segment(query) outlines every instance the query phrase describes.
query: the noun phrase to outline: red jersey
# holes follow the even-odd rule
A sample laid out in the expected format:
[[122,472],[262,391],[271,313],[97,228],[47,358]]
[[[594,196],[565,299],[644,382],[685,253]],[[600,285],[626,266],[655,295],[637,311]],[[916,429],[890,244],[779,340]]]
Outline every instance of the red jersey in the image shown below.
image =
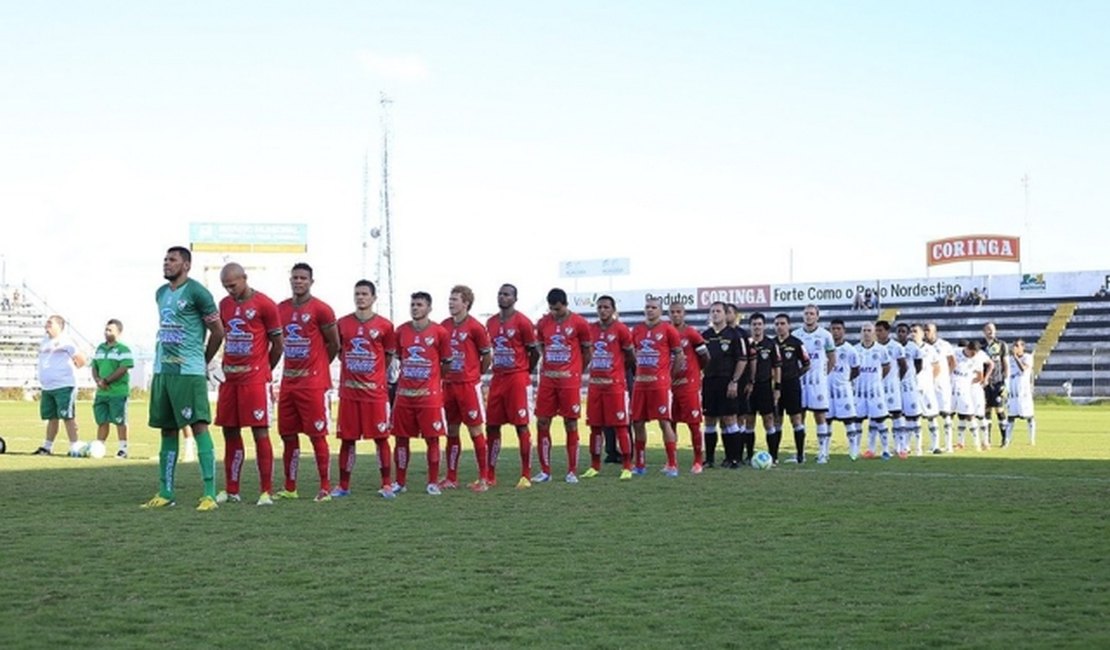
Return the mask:
[[337,323],[341,346],[339,355],[341,366],[339,394],[340,400],[348,399],[358,401],[383,402],[388,401],[388,386],[386,376],[388,361],[387,354],[396,352],[396,341],[393,324],[377,313],[364,322],[353,313],[340,318]]
[[678,332],[670,323],[660,321],[650,328],[644,323],[638,323],[632,331],[632,335],[637,365],[635,377],[636,384],[645,388],[669,389],[671,385],[671,356],[674,350],[681,350],[682,339]]
[[520,312],[516,312],[508,319],[503,321],[498,313],[488,319],[486,327],[490,337],[493,353],[492,370],[495,375],[501,375],[529,371],[528,349],[536,344],[536,338],[532,322]]
[[272,378],[269,356],[269,336],[281,333],[282,328],[276,304],[264,294],[254,291],[240,303],[229,295],[220,301],[220,316],[225,329],[225,341],[222,365],[227,384],[268,383]]
[[334,310],[324,302],[311,296],[304,304],[296,305],[292,299],[286,299],[277,306],[284,332],[284,365],[282,379],[282,389],[327,389],[331,387],[331,380],[326,342],[322,329],[327,326],[334,326],[336,321]]
[[590,368],[590,387],[599,386],[604,391],[622,392],[626,390],[625,350],[632,348],[632,338],[630,330],[624,323],[615,320],[607,327],[603,328],[600,322],[590,324],[590,340],[594,343]]
[[475,318],[468,316],[459,324],[452,318],[445,319],[441,325],[448,334],[452,353],[450,365],[444,374],[444,382],[474,384],[481,380],[481,356],[490,352],[491,346],[488,333]]
[[417,330],[410,320],[397,328],[397,340],[400,362],[400,374],[397,386],[397,399],[411,406],[442,408],[443,403],[441,361],[452,359],[453,353],[449,336],[446,330],[438,324],[429,322],[423,330]]
[[561,321],[557,321],[552,315],[547,314],[540,318],[536,326],[538,341],[543,347],[542,370],[543,380],[557,387],[580,387],[583,368],[582,346],[590,346],[591,338],[589,325],[585,319],[572,311]]
[[697,347],[706,346],[706,341],[696,329],[687,325],[679,333],[681,340],[681,344],[685,357],[685,369],[684,376],[673,381],[673,389],[701,391],[702,377],[697,351]]

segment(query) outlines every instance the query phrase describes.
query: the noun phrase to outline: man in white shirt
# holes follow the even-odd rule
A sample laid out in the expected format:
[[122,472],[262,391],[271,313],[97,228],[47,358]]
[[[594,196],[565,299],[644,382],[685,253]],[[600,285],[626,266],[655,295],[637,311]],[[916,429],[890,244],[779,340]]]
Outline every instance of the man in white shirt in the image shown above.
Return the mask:
[[42,391],[40,402],[40,416],[47,423],[44,443],[35,451],[33,455],[51,455],[54,440],[57,435],[60,421],[64,422],[69,443],[69,456],[79,456],[83,447],[79,441],[75,417],[76,385],[76,369],[85,365],[86,358],[65,330],[65,321],[60,315],[50,315],[45,324],[46,335],[41,342],[38,360],[38,373]]

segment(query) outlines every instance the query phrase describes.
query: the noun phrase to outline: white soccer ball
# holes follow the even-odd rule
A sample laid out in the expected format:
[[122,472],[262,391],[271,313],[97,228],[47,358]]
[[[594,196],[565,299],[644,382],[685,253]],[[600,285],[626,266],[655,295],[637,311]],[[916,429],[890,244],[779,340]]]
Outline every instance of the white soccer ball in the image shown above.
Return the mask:
[[68,457],[87,457],[89,453],[89,447],[88,443],[78,442],[71,445],[68,452]]
[[756,469],[770,469],[773,465],[773,459],[770,453],[766,451],[759,451],[751,458],[751,466]]
[[96,440],[90,443],[87,447],[87,454],[90,458],[101,459],[106,455],[106,446],[102,441]]

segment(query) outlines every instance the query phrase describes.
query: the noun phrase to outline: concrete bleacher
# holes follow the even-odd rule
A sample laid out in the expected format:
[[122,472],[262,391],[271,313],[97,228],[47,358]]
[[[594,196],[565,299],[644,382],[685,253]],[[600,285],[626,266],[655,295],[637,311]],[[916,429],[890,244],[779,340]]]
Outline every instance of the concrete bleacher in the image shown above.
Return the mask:
[[1077,301],[1076,311],[1069,321],[1052,353],[1038,378],[1038,388],[1056,394],[1068,393],[1065,383],[1070,385],[1070,394],[1075,397],[1095,397],[1110,394],[1110,327],[1110,301],[1085,299]]
[[[0,388],[38,388],[37,368],[39,347],[44,336],[44,323],[52,312],[49,306],[25,286],[4,286],[0,292],[8,299],[0,305]],[[92,387],[91,375],[87,372],[78,372],[79,387]],[[78,333],[68,328],[80,346],[91,350],[90,342]],[[19,300],[13,299],[18,294]]]

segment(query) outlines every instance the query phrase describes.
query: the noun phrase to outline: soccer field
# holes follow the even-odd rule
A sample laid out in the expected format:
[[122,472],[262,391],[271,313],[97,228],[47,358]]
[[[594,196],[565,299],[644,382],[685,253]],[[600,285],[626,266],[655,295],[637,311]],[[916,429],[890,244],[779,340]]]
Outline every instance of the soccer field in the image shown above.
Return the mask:
[[[1037,447],[1030,447],[1021,421],[1010,449],[888,461],[847,461],[839,426],[831,464],[689,474],[688,433],[680,429],[682,476],[669,480],[659,473],[663,454],[658,434],[652,434],[648,476],[620,484],[610,464],[601,477],[573,485],[557,482],[518,492],[509,486],[519,467],[515,449],[502,453],[499,487],[483,495],[459,490],[434,499],[417,490],[389,502],[374,496],[378,476],[371,443],[363,446],[350,498],[317,505],[308,498],[263,509],[243,502],[200,514],[190,506],[202,491],[196,464],[178,465],[179,507],[154,512],[138,509],[157,487],[156,434],[136,425],[131,461],[26,456],[42,439],[35,403],[0,403],[0,432],[13,452],[0,457],[0,647],[428,647],[592,646],[710,647],[1110,647],[1110,633],[1102,617],[1110,608],[1110,408],[1039,405]],[[257,492],[257,473],[252,462],[244,467],[245,502]],[[308,462],[301,470],[301,495],[314,493],[316,476]],[[473,456],[466,450],[461,479],[474,479]],[[422,485],[425,464],[416,458],[410,484]],[[566,459],[559,444],[553,454],[556,476]],[[145,419],[145,404],[136,403],[132,420]],[[92,424],[82,420],[82,437],[88,441]]]

